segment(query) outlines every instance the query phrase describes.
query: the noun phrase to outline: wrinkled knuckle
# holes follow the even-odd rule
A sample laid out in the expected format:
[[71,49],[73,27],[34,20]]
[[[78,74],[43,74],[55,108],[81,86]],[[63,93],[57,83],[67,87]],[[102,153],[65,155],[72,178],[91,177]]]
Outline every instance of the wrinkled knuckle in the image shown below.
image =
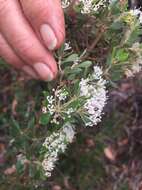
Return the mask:
[[21,44],[21,47],[19,48],[21,51],[21,55],[22,53],[25,57],[25,59],[29,59],[30,61],[31,57],[31,53],[33,48],[33,46],[29,44],[30,45],[25,45]]
[[39,20],[47,17],[48,15],[48,11],[46,10],[48,10],[46,6],[44,5],[43,7],[43,2],[41,1],[37,1],[34,6],[34,9],[31,9],[30,7],[31,7],[33,6],[29,6],[29,11],[29,16],[33,19],[37,19],[38,17]]
[[19,61],[14,57],[9,57],[8,63],[13,65],[15,67],[19,69],[23,66],[19,63]]
[[20,39],[19,40],[18,39],[16,43],[18,44],[18,48],[21,54],[25,56],[25,59],[30,59],[32,50],[34,49],[34,45],[33,44],[28,42],[28,40]]
[[34,14],[37,15],[39,20],[43,20],[47,18],[48,18],[49,14],[48,10],[47,12],[48,8],[47,10],[46,6],[44,7],[40,5],[38,8],[36,13]]
[[20,68],[21,66],[21,64],[20,64],[18,59],[16,58],[17,57],[11,54],[4,54],[6,53],[2,54],[1,56],[6,62],[7,63],[11,64],[9,65],[13,65],[17,68]]

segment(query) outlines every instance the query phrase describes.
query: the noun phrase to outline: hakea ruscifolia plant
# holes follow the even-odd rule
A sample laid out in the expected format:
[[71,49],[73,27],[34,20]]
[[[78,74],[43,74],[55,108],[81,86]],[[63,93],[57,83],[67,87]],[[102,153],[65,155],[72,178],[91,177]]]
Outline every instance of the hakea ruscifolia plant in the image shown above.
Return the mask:
[[[106,81],[102,77],[103,73],[101,68],[98,66],[94,66],[92,74],[87,74],[86,78],[81,78],[77,77],[67,84],[62,81],[61,86],[57,86],[57,88],[52,90],[52,95],[48,95],[45,91],[45,99],[43,109],[42,107],[43,116],[46,122],[48,122],[49,126],[56,129],[59,128],[58,132],[51,134],[51,136],[47,137],[43,145],[45,148],[46,143],[47,152],[44,157],[43,163],[43,167],[46,172],[46,175],[50,176],[52,170],[54,165],[54,163],[57,159],[57,155],[53,156],[50,153],[49,149],[57,151],[56,153],[60,152],[64,152],[65,148],[73,139],[75,132],[75,126],[83,125],[86,126],[93,126],[100,122],[104,106],[105,106],[107,98]],[[81,68],[87,69],[87,67],[91,65],[91,62],[84,62],[71,68],[72,72],[78,69],[81,70]],[[73,137],[70,139],[69,141],[69,137]],[[50,146],[50,141],[51,143],[51,149]]]
[[[91,39],[95,39],[94,40],[88,49],[88,46],[83,52],[82,50],[77,53],[75,51],[72,43],[72,39],[70,39],[71,47],[69,43],[65,43],[64,45],[56,54],[58,61],[60,74],[57,80],[49,84],[47,89],[44,93],[44,97],[41,116],[40,123],[49,126],[48,128],[51,133],[46,138],[41,151],[42,157],[42,165],[46,176],[51,176],[51,173],[54,168],[55,164],[58,159],[58,155],[66,150],[68,144],[72,142],[79,126],[92,127],[98,124],[101,120],[103,109],[107,101],[107,93],[106,86],[111,84],[118,80],[124,75],[131,76],[140,71],[142,66],[142,48],[139,42],[139,35],[141,31],[140,27],[141,17],[141,13],[139,10],[127,11],[127,3],[120,4],[122,2],[115,0],[107,1],[99,0],[79,0],[74,2],[75,6],[74,10],[79,14],[94,18],[94,24],[90,30]],[[107,54],[104,59],[95,53],[95,62],[90,59],[92,49],[103,49],[104,45],[107,50]],[[63,0],[62,4],[64,8],[68,8],[72,2],[67,0]],[[85,24],[88,24],[85,19]]]

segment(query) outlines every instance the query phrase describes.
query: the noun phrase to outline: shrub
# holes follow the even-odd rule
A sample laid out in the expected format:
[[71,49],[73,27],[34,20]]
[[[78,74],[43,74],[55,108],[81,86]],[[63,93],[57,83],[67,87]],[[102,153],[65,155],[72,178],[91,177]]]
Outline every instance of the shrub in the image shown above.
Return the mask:
[[[32,187],[38,187],[40,180],[50,177],[60,154],[64,152],[69,144],[74,141],[80,128],[84,128],[95,127],[102,119],[104,107],[109,100],[108,91],[110,88],[114,87],[117,81],[124,77],[130,77],[141,70],[142,64],[142,47],[140,41],[142,15],[139,10],[127,10],[128,5],[126,1],[108,0],[79,0],[75,1],[63,0],[62,5],[65,12],[66,22],[67,38],[65,43],[55,54],[58,64],[59,70],[59,74],[56,80],[52,82],[43,85],[43,94],[40,98],[35,96],[36,107],[30,112],[23,110],[24,114],[24,121],[21,126],[13,117],[10,121],[12,126],[10,129],[10,137],[8,145],[8,150],[14,147],[7,156],[9,159],[16,155],[15,162],[13,169],[23,179],[25,175],[29,177],[25,183]],[[36,114],[37,110],[41,113]],[[37,114],[38,117],[32,116]]]

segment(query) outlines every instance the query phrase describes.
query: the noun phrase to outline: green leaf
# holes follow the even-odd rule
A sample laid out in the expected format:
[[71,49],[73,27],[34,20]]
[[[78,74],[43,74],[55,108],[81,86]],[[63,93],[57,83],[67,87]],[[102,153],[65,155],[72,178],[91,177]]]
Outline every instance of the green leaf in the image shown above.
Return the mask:
[[71,102],[68,106],[69,109],[71,107],[76,110],[81,107],[85,104],[85,100],[83,98],[79,98]]
[[28,126],[29,129],[33,129],[35,125],[35,118],[34,117],[29,121]]
[[123,28],[124,24],[122,22],[118,21],[119,22],[112,23],[112,26],[111,24],[110,29],[115,30],[119,30]]
[[64,71],[65,75],[72,74],[76,74],[74,75],[81,73],[82,71],[82,69],[81,68],[77,68],[75,67],[71,69],[72,68],[68,67],[67,68],[66,67]]
[[12,119],[11,128],[10,127],[10,132],[13,137],[15,137],[21,134],[21,130],[19,125],[17,121],[14,119]]
[[74,74],[72,74],[68,76],[68,80],[74,80],[76,75]]
[[129,57],[129,53],[127,52],[123,49],[120,49],[116,52],[115,59],[116,57],[117,61],[122,62],[127,61]]
[[83,62],[77,65],[76,67],[85,68],[89,67],[93,64],[92,63],[91,61],[86,61],[84,62]]
[[122,78],[123,74],[122,66],[118,66],[117,68],[117,63],[114,68],[110,71],[111,76],[111,80],[114,81],[118,81]]
[[43,114],[40,116],[39,123],[43,125],[47,125],[49,123],[51,116],[49,113],[47,114]]
[[62,60],[62,65],[64,63],[73,62],[77,60],[78,58],[78,54],[71,54],[71,55],[67,57],[63,62]]
[[24,170],[24,166],[21,160],[18,160],[16,164],[16,169],[19,175],[23,174]]

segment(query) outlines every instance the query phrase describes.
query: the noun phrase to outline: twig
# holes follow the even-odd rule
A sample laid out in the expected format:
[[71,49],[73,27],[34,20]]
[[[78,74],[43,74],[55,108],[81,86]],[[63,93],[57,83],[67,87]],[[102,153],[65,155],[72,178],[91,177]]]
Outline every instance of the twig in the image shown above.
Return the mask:
[[100,40],[106,30],[106,28],[107,27],[103,26],[98,30],[96,37],[97,36],[94,40],[92,44],[91,44],[89,48],[86,49],[86,53],[82,58],[83,60],[87,58],[90,54],[92,51],[96,46]]

